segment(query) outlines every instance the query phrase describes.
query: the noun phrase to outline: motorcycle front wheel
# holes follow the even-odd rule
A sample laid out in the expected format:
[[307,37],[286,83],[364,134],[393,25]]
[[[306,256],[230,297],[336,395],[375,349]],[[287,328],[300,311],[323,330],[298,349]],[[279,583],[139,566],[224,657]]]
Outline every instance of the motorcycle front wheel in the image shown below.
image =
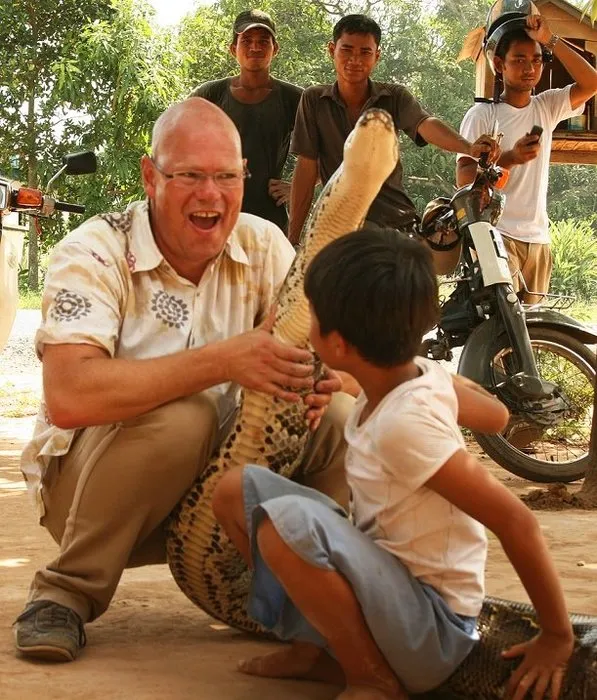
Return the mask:
[[[595,355],[587,346],[563,332],[551,329],[529,327],[529,335],[539,374],[545,380],[557,385],[568,407],[566,414],[556,424],[545,427],[533,421],[510,405],[511,418],[507,427],[501,434],[489,435],[474,433],[474,437],[485,452],[503,468],[521,477],[538,482],[570,482],[583,478],[588,466],[588,456],[593,410],[593,400],[595,376]],[[499,385],[506,375],[517,371],[515,358],[506,333],[497,336],[490,348],[485,385],[500,397]]]

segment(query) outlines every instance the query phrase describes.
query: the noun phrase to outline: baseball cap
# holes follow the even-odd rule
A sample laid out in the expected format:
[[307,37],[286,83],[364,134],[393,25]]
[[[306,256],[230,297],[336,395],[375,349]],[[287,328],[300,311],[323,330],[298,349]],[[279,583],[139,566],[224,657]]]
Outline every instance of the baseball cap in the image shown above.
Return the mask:
[[263,28],[270,32],[275,39],[276,33],[276,26],[270,15],[260,10],[248,10],[240,13],[236,18],[233,26],[233,30],[235,35],[241,34],[246,31],[253,28]]

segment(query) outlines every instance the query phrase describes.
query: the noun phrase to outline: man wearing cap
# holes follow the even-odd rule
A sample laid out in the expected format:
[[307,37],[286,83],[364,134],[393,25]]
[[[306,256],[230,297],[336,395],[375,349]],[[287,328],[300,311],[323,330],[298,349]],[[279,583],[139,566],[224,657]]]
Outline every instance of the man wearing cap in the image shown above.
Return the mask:
[[242,211],[270,220],[286,232],[288,220],[285,204],[288,200],[290,185],[281,179],[287,157],[297,109],[302,92],[299,87],[270,76],[271,64],[279,49],[275,24],[268,14],[259,10],[249,10],[240,13],[234,22],[232,42],[229,47],[240,68],[240,75],[204,83],[193,91],[192,95],[202,97],[219,106],[232,119],[240,133],[243,153],[247,160],[250,178],[246,180]]

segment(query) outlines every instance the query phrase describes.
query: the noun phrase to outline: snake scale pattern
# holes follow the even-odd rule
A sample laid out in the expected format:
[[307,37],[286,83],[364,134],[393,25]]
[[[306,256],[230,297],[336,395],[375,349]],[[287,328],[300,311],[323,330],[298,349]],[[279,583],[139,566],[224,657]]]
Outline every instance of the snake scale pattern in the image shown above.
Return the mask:
[[[290,404],[254,391],[243,390],[235,424],[200,476],[175,509],[170,520],[167,541],[168,562],[175,580],[187,597],[210,615],[236,628],[251,632],[264,632],[245,614],[250,575],[240,557],[215,520],[211,506],[211,498],[217,482],[227,470],[250,463],[257,464],[288,477],[298,470],[309,436],[302,404]],[[307,264],[318,251],[333,240],[359,227],[372,201],[398,161],[399,147],[392,119],[384,110],[370,109],[361,116],[345,144],[343,162],[321,193],[307,226],[304,240],[278,296],[273,333],[275,337],[297,347],[308,348],[309,314],[301,284]],[[435,691],[424,696],[430,700],[498,700],[504,697],[504,684],[517,662],[504,662],[499,655],[502,650],[534,635],[538,629],[531,606],[487,597],[479,619],[480,643],[450,679]],[[597,617],[572,615],[577,643],[566,677],[561,700],[597,700]]]

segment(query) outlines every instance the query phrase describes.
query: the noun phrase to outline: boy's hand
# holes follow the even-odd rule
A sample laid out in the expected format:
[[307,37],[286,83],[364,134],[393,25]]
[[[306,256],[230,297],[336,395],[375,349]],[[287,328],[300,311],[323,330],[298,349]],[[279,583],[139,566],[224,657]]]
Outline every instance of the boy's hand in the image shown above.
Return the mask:
[[526,135],[517,140],[511,151],[514,162],[519,165],[523,164],[532,160],[538,156],[540,148],[540,137],[536,135],[526,134]]
[[494,138],[487,134],[483,134],[470,146],[470,155],[475,158],[479,159],[483,153],[487,154],[487,161],[491,163],[495,162],[499,159],[501,152],[499,144]]
[[545,18],[540,15],[535,14],[527,16],[526,25],[527,23],[526,32],[531,39],[538,42],[543,45],[548,44],[553,35]]
[[314,385],[315,393],[305,396],[305,402],[308,407],[306,417],[311,431],[315,431],[319,426],[322,418],[332,398],[332,393],[342,390],[342,382],[339,376],[332,370],[325,368],[321,379]]
[[507,697],[513,700],[522,700],[527,697],[527,692],[532,691],[532,700],[540,700],[544,698],[556,700],[560,695],[567,663],[572,653],[574,645],[574,638],[571,629],[569,634],[559,635],[542,631],[530,641],[515,645],[506,651],[502,652],[502,657],[508,659],[524,656],[523,660],[513,673],[507,687]]

